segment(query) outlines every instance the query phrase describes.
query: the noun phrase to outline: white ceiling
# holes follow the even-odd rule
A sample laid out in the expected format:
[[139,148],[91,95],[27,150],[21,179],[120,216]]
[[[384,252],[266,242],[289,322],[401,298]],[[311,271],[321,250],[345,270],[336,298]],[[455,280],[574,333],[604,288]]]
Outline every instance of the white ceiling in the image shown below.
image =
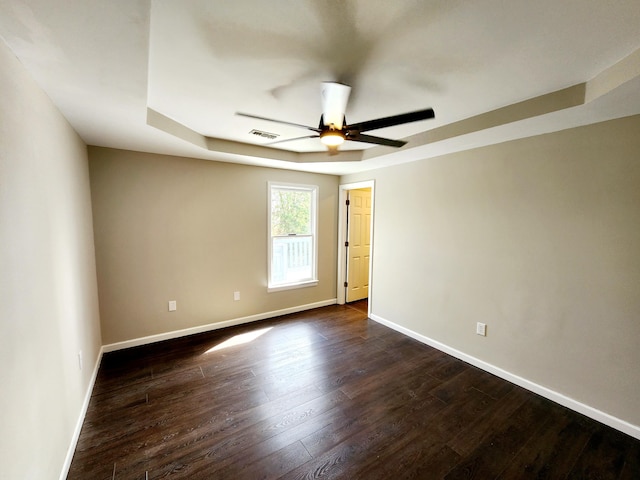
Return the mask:
[[[355,172],[640,113],[640,0],[477,0],[473,1],[381,0],[182,0],[0,0],[0,34],[87,144],[335,174]],[[346,115],[350,123],[432,107],[437,119],[373,131],[372,135],[409,139],[409,144],[399,150],[350,142],[340,155],[329,157],[317,139],[278,144],[278,148],[261,146],[269,141],[248,133],[253,129],[276,133],[279,139],[306,135],[304,130],[234,115],[239,111],[316,127],[321,113],[320,88],[321,81],[342,81],[353,87]]]

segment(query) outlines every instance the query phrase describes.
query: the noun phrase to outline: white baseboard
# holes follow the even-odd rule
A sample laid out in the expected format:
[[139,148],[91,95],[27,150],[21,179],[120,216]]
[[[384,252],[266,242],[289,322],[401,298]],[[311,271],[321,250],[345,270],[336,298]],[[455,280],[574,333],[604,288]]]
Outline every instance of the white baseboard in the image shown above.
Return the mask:
[[71,440],[59,479],[64,480],[67,478],[68,474],[75,451],[86,415],[91,398],[104,350],[103,346],[101,347],[93,369],[92,375],[86,390],[85,396],[81,410],[77,420],[73,435]]
[[257,314],[199,326],[134,339],[110,344],[102,346],[104,353],[153,343],[157,342],[210,331],[271,318],[312,309],[336,304],[336,298],[315,302],[315,303],[297,306],[274,311],[261,313]]
[[566,396],[560,393],[502,369],[435,340],[420,334],[374,314],[370,314],[369,318],[373,320],[463,361],[526,389],[568,408],[640,440],[640,426],[634,425],[630,423]]

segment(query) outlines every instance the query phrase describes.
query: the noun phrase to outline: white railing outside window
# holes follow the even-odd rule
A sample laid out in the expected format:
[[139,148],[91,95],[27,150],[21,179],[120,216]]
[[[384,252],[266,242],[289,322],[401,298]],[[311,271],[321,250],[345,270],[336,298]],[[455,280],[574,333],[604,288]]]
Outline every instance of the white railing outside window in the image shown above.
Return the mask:
[[273,283],[284,283],[288,284],[313,279],[312,250],[312,236],[288,236],[286,237],[274,237],[272,249],[272,279]]

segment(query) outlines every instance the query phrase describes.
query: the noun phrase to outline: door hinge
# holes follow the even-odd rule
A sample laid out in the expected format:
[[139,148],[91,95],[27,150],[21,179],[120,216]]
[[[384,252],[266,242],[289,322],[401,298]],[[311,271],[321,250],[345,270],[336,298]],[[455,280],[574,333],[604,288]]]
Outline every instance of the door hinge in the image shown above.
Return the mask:
[[349,243],[350,242],[346,241],[344,246],[347,247],[349,247]]
[[348,287],[348,281],[347,283],[345,280],[344,285],[345,288]]
[[350,201],[348,198],[346,201],[346,205],[349,206],[350,205]]

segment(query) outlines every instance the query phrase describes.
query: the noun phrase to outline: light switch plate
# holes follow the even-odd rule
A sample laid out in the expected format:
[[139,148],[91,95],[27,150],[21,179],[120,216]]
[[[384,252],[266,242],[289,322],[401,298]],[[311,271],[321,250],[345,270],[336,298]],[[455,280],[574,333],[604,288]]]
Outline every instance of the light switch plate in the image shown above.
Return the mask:
[[484,336],[486,336],[486,324],[478,322],[477,325],[476,333],[479,335]]

